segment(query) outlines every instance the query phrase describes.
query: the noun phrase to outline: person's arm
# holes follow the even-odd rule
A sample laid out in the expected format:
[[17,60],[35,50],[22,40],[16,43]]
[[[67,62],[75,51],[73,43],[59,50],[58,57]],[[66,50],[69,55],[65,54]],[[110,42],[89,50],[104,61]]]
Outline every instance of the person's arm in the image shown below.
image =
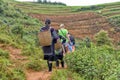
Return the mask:
[[40,28],[40,32],[43,32],[45,29],[45,27],[41,27],[43,28]]

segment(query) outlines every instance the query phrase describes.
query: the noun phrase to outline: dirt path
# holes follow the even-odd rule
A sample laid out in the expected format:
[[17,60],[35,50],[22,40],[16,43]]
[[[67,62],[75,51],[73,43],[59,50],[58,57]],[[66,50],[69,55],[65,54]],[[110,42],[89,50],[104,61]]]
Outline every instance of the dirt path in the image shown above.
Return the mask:
[[50,80],[51,73],[48,73],[50,72],[43,70],[45,71],[34,72],[36,71],[27,71],[26,75],[27,79],[28,80]]
[[[28,62],[28,58],[26,56],[22,56],[21,54],[21,50],[13,47],[11,46],[6,45],[4,44],[0,44],[0,48],[4,50],[9,52],[10,54],[10,59],[13,63],[13,68],[19,66],[19,65],[23,65],[27,63]],[[40,72],[30,70],[26,70],[25,72],[26,76],[26,80],[50,80],[51,72],[50,74],[47,70],[39,71]]]

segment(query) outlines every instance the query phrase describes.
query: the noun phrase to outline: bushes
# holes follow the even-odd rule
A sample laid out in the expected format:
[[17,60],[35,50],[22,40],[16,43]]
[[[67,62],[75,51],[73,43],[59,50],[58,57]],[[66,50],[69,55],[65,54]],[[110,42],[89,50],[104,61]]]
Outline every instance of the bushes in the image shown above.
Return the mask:
[[46,61],[43,60],[42,57],[43,59],[43,54],[41,49],[39,48],[33,47],[35,46],[30,46],[29,48],[24,51],[28,51],[26,52],[22,51],[24,52],[24,55],[30,56],[30,60],[27,65],[27,68],[30,69],[37,71],[39,71],[43,69],[46,69],[47,67],[46,63],[47,65]]
[[8,66],[0,70],[0,79],[3,80],[26,80],[25,77],[25,75],[22,69],[17,70],[19,69],[15,68],[17,69],[10,69]]
[[74,71],[78,73],[83,77],[86,79],[84,80],[108,80],[106,79],[111,80],[118,80],[120,79],[119,77],[120,73],[119,69],[120,69],[119,61],[115,59],[114,54],[115,53],[110,54],[110,50],[105,48],[106,47],[93,47],[95,48],[91,47],[93,48],[86,48],[78,49],[80,50],[75,52],[75,53],[67,55],[65,58],[66,63],[67,61],[68,68],[73,70]]
[[86,7],[80,7],[82,8],[75,10],[78,11],[82,11],[95,10],[99,10],[104,8],[104,6],[90,6]]
[[24,71],[22,71],[24,70],[20,68],[17,68],[13,69],[13,75],[12,79],[15,80],[26,80]]
[[9,55],[7,51],[2,51],[4,50],[0,49],[0,57],[10,58],[9,57]]
[[109,39],[107,31],[102,30],[96,34],[95,37],[96,43],[98,46],[107,45],[112,45],[110,38]]
[[13,69],[10,67],[12,64],[9,60],[9,58],[8,60],[9,56],[8,52],[4,51],[0,49],[0,80],[25,80],[25,75],[23,71],[23,69],[19,68],[21,69],[17,68]]
[[72,72],[68,70],[58,70],[53,72],[51,77],[50,80],[84,80],[80,75],[74,72]]
[[7,44],[12,42],[10,37],[4,34],[0,34],[0,43],[7,43]]
[[109,18],[108,20],[110,24],[114,25],[116,27],[120,27],[120,15],[116,16],[114,16]]
[[34,71],[39,71],[47,68],[46,61],[44,61],[41,59],[31,58],[29,63],[28,61],[27,68],[29,69],[36,70]]

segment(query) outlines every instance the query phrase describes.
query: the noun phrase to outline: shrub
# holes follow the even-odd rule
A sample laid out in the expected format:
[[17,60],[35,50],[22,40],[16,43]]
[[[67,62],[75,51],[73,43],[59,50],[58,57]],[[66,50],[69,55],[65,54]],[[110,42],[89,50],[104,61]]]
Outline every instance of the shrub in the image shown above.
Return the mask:
[[22,39],[23,35],[23,27],[21,26],[16,26],[12,28],[11,32],[15,34],[16,35],[20,35]]
[[107,31],[102,30],[96,34],[95,37],[96,42],[98,46],[107,45],[112,45],[111,40],[108,36],[108,35]]
[[38,59],[32,58],[31,58],[29,63],[28,61],[27,68],[29,69],[36,70],[34,71],[39,71],[43,69],[46,69],[47,67],[46,62],[41,59]]
[[24,71],[22,71],[24,70],[20,68],[16,68],[14,69],[13,70],[13,75],[12,80],[26,80]]
[[74,71],[78,73],[83,77],[86,79],[84,80],[105,80],[109,78],[112,80],[119,80],[120,71],[119,70],[120,68],[119,61],[115,59],[114,55],[109,53],[109,50],[105,49],[107,48],[101,47],[93,47],[95,48],[91,47],[93,48],[83,48],[78,50],[80,51],[76,51],[76,52],[72,54],[67,54],[69,55],[65,56],[65,61],[67,62],[68,68],[73,70]]
[[57,70],[53,72],[51,77],[50,80],[84,80],[84,78],[83,78],[78,74],[74,72],[72,72],[68,70]]
[[43,59],[43,54],[41,49],[37,48],[31,46],[30,49],[26,50],[29,51],[29,55],[27,52],[23,54],[27,55],[26,54],[29,56],[30,56],[30,60],[27,65],[28,70],[29,69],[32,69],[36,71],[41,71],[39,70],[46,69],[47,68],[46,61],[43,60],[42,57]]
[[99,10],[104,8],[104,6],[87,6],[85,7],[81,7],[81,8],[76,10],[76,12],[78,11],[82,11],[95,10]]
[[28,46],[24,46],[22,50],[22,54],[24,55],[33,57],[39,59],[39,58],[43,58],[43,53],[41,49],[31,45],[26,45]]
[[9,58],[9,53],[6,51],[2,51],[4,50],[0,49],[0,57]]
[[109,23],[115,26],[116,27],[120,27],[120,16],[119,15],[117,16],[113,16],[109,18],[108,19]]
[[[23,69],[17,67],[13,69],[10,67],[12,65],[11,62],[7,58],[9,58],[7,57],[8,56],[8,53],[4,51],[0,50],[0,53],[2,52],[2,55],[0,54],[0,80],[25,80],[25,75],[23,71]],[[3,56],[6,56],[6,57],[3,57]],[[7,55],[7,56],[6,55]]]
[[0,43],[6,43],[7,44],[12,43],[12,40],[10,36],[6,35],[1,33],[0,36]]

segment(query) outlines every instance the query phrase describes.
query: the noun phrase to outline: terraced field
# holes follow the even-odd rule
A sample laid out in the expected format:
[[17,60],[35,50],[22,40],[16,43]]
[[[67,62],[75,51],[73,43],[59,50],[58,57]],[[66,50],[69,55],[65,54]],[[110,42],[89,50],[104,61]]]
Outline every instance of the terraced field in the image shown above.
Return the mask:
[[16,6],[14,7],[18,7],[18,8],[23,10],[23,11],[27,13],[31,13],[44,14],[60,14],[58,13],[63,14],[69,13],[69,14],[73,12],[71,11],[77,8],[76,6],[74,9],[74,7],[59,5],[52,5],[46,4],[48,5],[35,3],[31,3],[27,2],[27,3],[22,2],[24,3],[20,2],[15,2],[17,3],[13,2],[9,2],[9,4]]
[[72,34],[77,38],[82,38],[80,39],[87,37],[91,38],[92,40],[94,36],[94,35],[102,29],[108,31],[110,35],[110,37],[111,37],[116,40],[119,41],[118,37],[119,38],[120,37],[119,33],[114,33],[113,35],[113,31],[111,29],[113,28],[108,22],[106,18],[99,15],[95,13],[91,12],[86,12],[88,13],[71,14],[67,15],[53,15],[37,14],[31,14],[29,15],[35,18],[37,18],[44,23],[44,21],[47,17],[48,18],[52,20],[52,26],[56,29],[58,29],[60,24],[60,23],[64,23],[66,27],[69,31]]
[[105,16],[110,17],[117,15],[120,15],[120,6],[115,6],[113,7],[108,7],[102,10],[102,14]]
[[[108,22],[108,19],[113,16],[119,15],[120,11],[120,6],[118,4],[105,6],[104,8],[100,10],[101,11],[101,13],[97,13],[95,12],[100,11],[98,10],[94,11],[81,11],[75,12],[75,10],[80,8],[82,7],[78,7],[62,6],[56,6],[50,5],[52,6],[46,5],[48,6],[37,4],[31,3],[27,4],[29,3],[19,4],[21,3],[17,4],[18,3],[14,4],[16,7],[20,8],[30,15],[31,16],[38,19],[43,22],[43,25],[46,18],[48,18],[52,20],[52,26],[56,29],[58,29],[60,24],[63,23],[64,23],[66,27],[69,31],[72,34],[77,38],[84,39],[82,38],[88,37],[92,39],[93,39],[95,34],[99,32],[99,31],[103,29],[104,30],[108,31],[109,35],[113,40],[114,41],[115,41],[119,42],[120,40],[120,31]],[[11,4],[13,4],[12,2]]]

